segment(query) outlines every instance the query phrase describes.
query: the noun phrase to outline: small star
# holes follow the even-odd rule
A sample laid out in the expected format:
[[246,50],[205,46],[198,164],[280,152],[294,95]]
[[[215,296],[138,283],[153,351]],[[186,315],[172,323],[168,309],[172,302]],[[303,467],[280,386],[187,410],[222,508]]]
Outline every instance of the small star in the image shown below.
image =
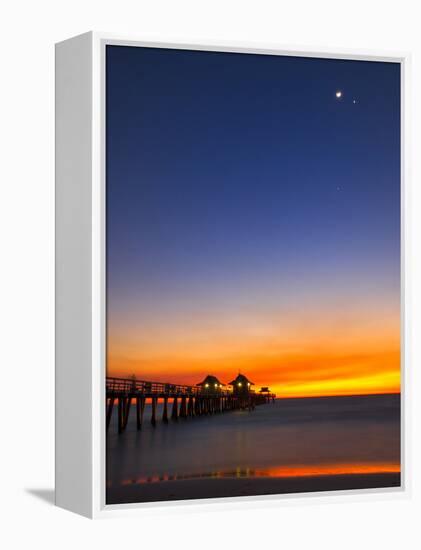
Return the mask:
[[343,91],[340,90],[336,91],[335,95],[337,99],[340,99],[342,96],[342,92]]
[[356,104],[357,103],[355,99],[353,100],[353,104]]
[[335,189],[337,189],[338,192],[341,188],[339,186]]

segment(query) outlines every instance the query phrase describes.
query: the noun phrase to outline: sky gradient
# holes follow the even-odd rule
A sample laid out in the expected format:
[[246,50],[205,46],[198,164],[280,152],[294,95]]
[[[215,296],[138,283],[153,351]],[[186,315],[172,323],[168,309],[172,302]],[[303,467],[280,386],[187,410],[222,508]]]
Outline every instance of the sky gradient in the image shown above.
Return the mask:
[[106,68],[107,166],[107,374],[122,376],[135,374],[141,379],[195,384],[211,373],[227,383],[241,370],[259,386],[268,385],[280,396],[299,396],[399,392],[400,244],[400,69],[398,64],[112,46],[107,46]]

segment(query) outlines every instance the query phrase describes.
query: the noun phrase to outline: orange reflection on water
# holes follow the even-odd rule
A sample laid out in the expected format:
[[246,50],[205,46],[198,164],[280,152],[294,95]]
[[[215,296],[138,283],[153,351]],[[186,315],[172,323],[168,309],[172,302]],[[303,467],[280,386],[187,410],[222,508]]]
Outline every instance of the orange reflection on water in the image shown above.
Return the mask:
[[264,471],[264,475],[271,477],[308,477],[330,475],[365,474],[396,473],[400,473],[400,464],[390,463],[352,463],[350,464],[331,464],[309,465],[286,466],[270,468]]
[[238,468],[232,471],[219,471],[203,473],[179,474],[167,474],[146,476],[135,479],[127,479],[122,481],[122,485],[126,485],[152,483],[167,481],[201,479],[207,479],[212,478],[216,479],[231,478],[260,478],[264,477],[283,478],[312,477],[324,476],[378,474],[393,473],[400,473],[400,463],[344,463],[342,464],[293,465],[291,466],[280,466],[263,469],[243,468]]

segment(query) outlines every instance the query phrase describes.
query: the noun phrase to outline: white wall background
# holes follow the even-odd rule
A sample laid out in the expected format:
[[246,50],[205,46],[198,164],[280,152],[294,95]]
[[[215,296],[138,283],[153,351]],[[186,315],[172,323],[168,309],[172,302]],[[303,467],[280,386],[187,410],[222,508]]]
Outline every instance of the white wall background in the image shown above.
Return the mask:
[[[420,249],[421,222],[420,159],[421,45],[420,20],[416,1],[364,0],[343,1],[321,0],[231,0],[13,0],[0,4],[0,152],[0,265],[0,340],[1,344],[0,487],[1,526],[0,536],[5,548],[111,548],[146,545],[156,548],[255,548],[261,545],[299,549],[420,549],[421,490],[419,469],[421,465],[419,424],[416,419],[421,418],[420,365],[421,316],[420,285],[421,278]],[[289,46],[406,50],[413,52],[413,108],[412,113],[413,187],[411,195],[412,229],[412,295],[410,310],[412,317],[412,364],[410,386],[412,394],[412,497],[400,500],[387,498],[328,501],[300,500],[276,506],[239,505],[229,509],[213,506],[209,512],[200,507],[176,508],[168,512],[148,512],[144,518],[92,522],[53,507],[47,500],[52,498],[53,476],[53,380],[54,220],[53,215],[54,135],[54,42],[92,29],[166,40],[203,41],[210,39],[271,42]]]

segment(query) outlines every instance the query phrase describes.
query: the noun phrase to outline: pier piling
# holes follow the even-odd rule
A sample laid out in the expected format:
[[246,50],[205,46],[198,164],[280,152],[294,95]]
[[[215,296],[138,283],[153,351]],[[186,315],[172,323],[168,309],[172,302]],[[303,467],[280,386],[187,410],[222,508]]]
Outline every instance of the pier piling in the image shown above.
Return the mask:
[[143,418],[145,403],[145,398],[138,396],[136,398],[136,410],[137,426],[137,430],[140,430],[142,426]]
[[168,423],[168,409],[167,411],[168,403],[168,397],[166,396],[164,397],[163,406],[163,413],[162,420],[164,423]]
[[123,431],[125,430],[127,425],[129,416],[132,398],[131,397],[127,397],[125,401],[124,414],[123,427]]
[[119,397],[118,400],[118,417],[117,415],[118,423],[118,433],[122,433],[123,431],[124,417],[124,397]]
[[115,399],[114,395],[112,395],[108,400],[107,410],[106,415],[106,429],[108,430],[111,420]]
[[172,420],[177,421],[178,419],[178,403],[177,396],[175,396],[173,400],[172,408],[171,417]]
[[186,400],[186,396],[183,395],[181,399],[180,414],[179,414],[181,418],[187,418]]
[[152,404],[151,423],[154,428],[156,425],[156,411],[157,399],[156,397],[152,397]]
[[191,395],[188,399],[187,412],[187,416],[189,417],[193,417],[194,415],[194,411],[193,398]]

